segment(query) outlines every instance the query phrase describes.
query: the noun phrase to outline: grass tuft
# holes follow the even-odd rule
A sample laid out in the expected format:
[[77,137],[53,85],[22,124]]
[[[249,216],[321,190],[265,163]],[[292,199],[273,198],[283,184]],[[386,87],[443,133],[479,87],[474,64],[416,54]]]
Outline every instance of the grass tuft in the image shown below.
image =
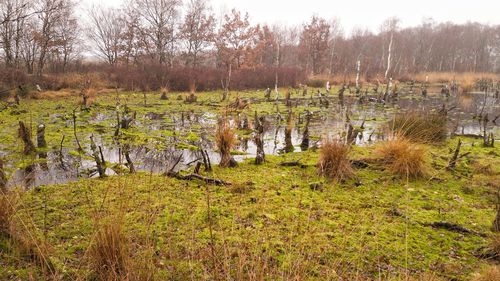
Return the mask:
[[16,211],[14,197],[9,194],[2,194],[4,193],[0,194],[0,235],[3,236],[7,236],[10,234],[11,228],[11,222],[14,215]]
[[219,166],[224,167],[232,167],[236,165],[235,161],[231,155],[231,151],[235,146],[237,144],[237,140],[235,130],[231,126],[228,121],[223,117],[219,122],[218,127],[216,133],[216,144],[220,154],[221,158]]
[[320,150],[319,154],[318,173],[322,176],[326,177],[332,180],[340,182],[352,177],[354,173],[349,157],[350,152],[351,150],[349,146],[337,140],[327,138],[323,140]]
[[411,112],[409,113],[405,113],[397,114],[389,123],[389,127],[392,134],[404,137],[418,143],[439,143],[445,141],[448,135],[447,128],[447,121],[445,116],[438,114],[432,114],[421,112]]
[[484,268],[481,272],[474,274],[474,275],[472,279],[474,281],[487,281],[500,280],[500,266],[496,265],[497,266],[491,266]]
[[118,221],[110,221],[100,225],[95,234],[94,240],[91,246],[90,245],[89,255],[93,272],[97,274],[101,280],[122,280],[127,279],[128,269],[129,264],[128,245],[127,239],[124,234],[122,224]]
[[376,151],[388,171],[400,176],[410,178],[417,178],[425,176],[427,168],[426,157],[427,151],[424,146],[415,143],[403,137],[396,137],[379,145]]

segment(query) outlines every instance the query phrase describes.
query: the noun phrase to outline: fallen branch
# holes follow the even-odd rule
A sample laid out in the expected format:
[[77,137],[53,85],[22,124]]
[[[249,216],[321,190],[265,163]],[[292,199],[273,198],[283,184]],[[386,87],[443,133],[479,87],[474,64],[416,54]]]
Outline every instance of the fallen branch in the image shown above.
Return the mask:
[[297,166],[303,168],[307,167],[307,165],[300,163],[300,160],[296,161],[284,162],[282,162],[278,165],[280,166],[287,167],[295,167]]
[[443,229],[448,230],[454,232],[465,234],[474,234],[483,237],[487,236],[485,234],[474,231],[466,228],[457,224],[446,222],[435,222],[431,223],[424,223],[421,225],[428,226],[438,229]]
[[186,175],[182,175],[178,173],[169,171],[165,174],[166,176],[181,180],[193,180],[197,179],[203,181],[208,184],[211,184],[219,186],[226,186],[231,185],[231,183],[218,179],[206,177],[198,174],[194,174],[194,173]]

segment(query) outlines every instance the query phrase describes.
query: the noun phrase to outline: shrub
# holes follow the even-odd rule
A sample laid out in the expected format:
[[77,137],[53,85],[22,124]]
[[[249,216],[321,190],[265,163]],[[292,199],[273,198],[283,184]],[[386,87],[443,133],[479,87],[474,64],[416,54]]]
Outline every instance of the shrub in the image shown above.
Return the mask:
[[[175,91],[193,92],[198,91],[205,91],[221,89],[221,79],[227,76],[225,70],[209,67],[199,67],[193,70],[189,67],[177,66],[173,67],[169,67],[162,65],[148,64],[132,67],[119,66],[110,68],[108,71],[110,75],[109,79],[120,87],[129,90],[143,89],[158,90],[165,85],[169,86],[170,90]],[[277,69],[276,68],[262,68],[240,69],[233,70],[231,80],[230,89],[238,90],[247,89],[267,88],[274,85],[277,71],[279,78],[279,87],[295,86],[306,80],[303,72],[296,68],[288,68],[282,67]]]
[[124,234],[122,225],[119,220],[115,221],[110,221],[100,225],[95,234],[93,242],[90,247],[89,255],[93,271],[99,276],[100,280],[122,280],[126,279],[129,264],[128,245],[127,239]]
[[230,125],[226,118],[222,118],[219,122],[216,134],[216,142],[221,158],[219,166],[224,167],[232,167],[236,166],[236,162],[231,155],[231,151],[235,146],[237,142],[235,131]]
[[427,168],[426,159],[426,150],[424,146],[416,144],[405,138],[401,137],[396,137],[379,145],[376,151],[379,156],[381,161],[386,167],[386,169],[395,174],[403,177],[412,178],[416,178],[424,176],[426,173]]
[[347,145],[337,140],[327,138],[323,140],[321,147],[319,155],[318,172],[320,175],[328,178],[332,180],[341,182],[353,176],[354,174],[349,157],[350,151],[350,147]]
[[404,137],[411,140],[411,141],[423,143],[437,143],[446,140],[448,134],[447,129],[447,123],[446,116],[434,113],[414,112],[410,112],[408,113],[404,113],[396,114],[394,118],[389,123],[389,127],[392,134]]

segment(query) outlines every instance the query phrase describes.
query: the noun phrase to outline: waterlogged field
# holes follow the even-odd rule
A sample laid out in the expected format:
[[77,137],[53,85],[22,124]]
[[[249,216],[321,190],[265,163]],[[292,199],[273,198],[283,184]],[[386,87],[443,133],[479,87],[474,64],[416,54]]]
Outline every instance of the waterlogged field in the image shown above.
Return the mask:
[[[206,149],[213,163],[219,163],[219,156],[214,145],[217,120],[222,116],[226,116],[237,130],[238,142],[233,152],[236,160],[240,161],[245,158],[255,157],[256,149],[253,139],[254,114],[265,117],[263,142],[265,154],[281,154],[285,146],[285,130],[287,126],[288,108],[293,112],[293,127],[291,138],[296,151],[299,151],[308,112],[311,119],[309,127],[310,145],[316,147],[321,137],[330,136],[340,137],[346,134],[349,124],[359,131],[355,143],[364,146],[386,138],[386,124],[396,112],[419,111],[435,113],[441,110],[444,105],[448,111],[448,126],[451,133],[481,135],[483,130],[482,118],[475,118],[479,113],[489,115],[491,120],[486,124],[487,131],[500,136],[500,128],[490,121],[500,114],[500,103],[491,94],[485,99],[483,94],[479,93],[456,97],[448,97],[435,93],[423,98],[420,93],[410,93],[404,87],[398,98],[384,103],[376,102],[377,94],[364,94],[362,100],[352,92],[339,101],[336,88],[328,95],[320,94],[320,89],[310,89],[306,95],[300,90],[291,90],[290,103],[288,107],[285,100],[285,88],[277,95],[273,92],[269,100],[265,98],[264,91],[232,92],[226,101],[221,102],[221,93],[211,92],[196,94],[197,101],[186,103],[187,93],[170,93],[167,100],[162,100],[160,93],[105,92],[97,94],[92,104],[86,108],[79,105],[81,98],[75,93],[68,92],[62,98],[53,93],[42,94],[39,99],[24,100],[18,107],[2,107],[0,113],[2,132],[0,136],[0,155],[4,158],[5,168],[11,175],[9,185],[27,185],[31,186],[72,181],[82,177],[91,177],[96,175],[95,163],[91,155],[90,142],[91,135],[99,147],[105,161],[109,164],[106,173],[111,174],[121,173],[125,161],[122,150],[124,145],[129,145],[130,156],[138,170],[153,171],[157,173],[166,171],[181,157],[175,169],[187,168],[200,159],[199,148]],[[47,165],[32,167],[27,174],[23,169],[41,160],[23,154],[23,144],[18,135],[19,121],[24,121],[30,128],[35,141],[37,128],[42,123],[45,127],[46,148],[40,149],[47,153]],[[131,123],[125,128],[117,129],[126,117]],[[242,105],[237,105],[238,99]]]
[[[21,101],[21,106],[1,108],[0,115],[2,129],[0,145],[10,188],[16,190],[28,187],[28,191],[15,191],[8,201],[16,210],[9,221],[8,231],[0,232],[0,280],[60,279],[67,280],[125,279],[134,280],[405,280],[470,280],[475,273],[499,260],[492,243],[496,239],[491,229],[500,181],[500,147],[485,147],[479,135],[485,132],[500,135],[499,128],[492,120],[500,114],[499,100],[481,93],[448,96],[432,93],[426,96],[403,89],[398,97],[384,103],[377,100],[376,93],[361,97],[349,92],[340,100],[336,89],[322,98],[313,88],[305,95],[300,91],[293,91],[287,102],[284,89],[266,99],[263,91],[231,93],[227,101],[222,102],[220,93],[198,93],[196,101],[185,103],[188,94],[170,93],[167,100],[162,100],[159,93],[103,93],[96,96],[94,103],[87,108],[78,105],[81,98],[75,95]],[[448,133],[456,134],[437,144],[421,144],[425,162],[425,176],[410,178],[395,174],[377,159],[388,135],[387,124],[396,113],[419,110],[437,114],[445,105]],[[326,136],[345,137],[349,124],[359,130],[349,155],[355,174],[345,181],[337,182],[318,175],[319,141]],[[231,153],[239,163],[235,168],[218,168],[219,156],[215,143],[217,120],[224,114],[236,130],[238,144]],[[47,159],[23,155],[23,142],[17,137],[18,121],[23,121],[35,130],[40,123],[45,125]],[[201,180],[185,180],[161,175],[173,168],[183,174],[192,172],[202,150],[206,150],[213,165],[212,171],[200,170],[203,176],[224,181],[227,185],[213,185]],[[255,150],[253,123],[255,113],[265,118],[264,143],[266,163],[254,165]],[[91,134],[100,148],[108,177],[96,179],[95,164],[90,143]],[[309,149],[304,151],[300,148],[308,111],[311,115]],[[284,153],[284,134],[291,123],[294,152]],[[129,174],[123,154],[125,144],[139,173]],[[461,147],[455,167],[449,166],[460,139]],[[131,117],[130,127],[116,129],[124,117]],[[108,250],[100,252],[95,247],[107,240]],[[286,122],[289,109],[293,110],[293,122]],[[103,233],[117,238],[110,242]],[[486,112],[490,119],[483,127]],[[103,260],[118,261],[108,265]]]

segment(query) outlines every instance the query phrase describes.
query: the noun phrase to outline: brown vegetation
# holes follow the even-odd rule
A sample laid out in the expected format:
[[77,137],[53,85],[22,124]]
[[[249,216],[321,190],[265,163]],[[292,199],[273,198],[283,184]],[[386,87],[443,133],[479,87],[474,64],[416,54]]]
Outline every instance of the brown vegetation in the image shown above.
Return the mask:
[[235,131],[231,126],[226,118],[222,118],[218,123],[216,134],[216,141],[217,147],[219,151],[221,159],[219,165],[222,167],[233,167],[237,165],[231,154],[231,151],[235,146],[237,142]]
[[395,174],[407,178],[418,178],[426,175],[427,167],[426,158],[427,151],[423,145],[414,143],[403,137],[394,137],[394,138],[379,145],[376,151],[381,162],[385,165],[386,169]]
[[350,147],[340,141],[328,138],[325,138],[322,143],[320,148],[318,168],[318,173],[322,176],[324,176],[332,180],[340,182],[352,177],[354,175],[354,171],[351,165],[349,156],[350,152]]
[[480,272],[475,274],[472,279],[474,281],[487,281],[500,280],[500,266],[496,265],[492,265],[485,268]]
[[402,113],[396,114],[394,118],[388,124],[392,135],[402,136],[412,141],[422,143],[437,143],[446,140],[448,134],[447,129],[447,123],[446,116],[434,113],[414,112],[410,112],[408,113]]
[[14,197],[7,193],[2,192],[0,195],[0,235],[9,235],[11,228],[11,220],[15,213],[15,207],[16,203],[15,202]]
[[461,87],[474,85],[475,82],[482,79],[500,80],[500,76],[499,74],[483,72],[421,72],[414,75],[414,79],[418,82],[426,82],[426,77],[428,77],[428,83],[447,83],[452,81],[456,81]]
[[129,253],[128,242],[123,231],[123,227],[120,220],[111,220],[100,225],[99,225],[89,250],[89,255],[90,261],[93,271],[99,278],[99,280],[126,280],[130,264],[129,259]]

